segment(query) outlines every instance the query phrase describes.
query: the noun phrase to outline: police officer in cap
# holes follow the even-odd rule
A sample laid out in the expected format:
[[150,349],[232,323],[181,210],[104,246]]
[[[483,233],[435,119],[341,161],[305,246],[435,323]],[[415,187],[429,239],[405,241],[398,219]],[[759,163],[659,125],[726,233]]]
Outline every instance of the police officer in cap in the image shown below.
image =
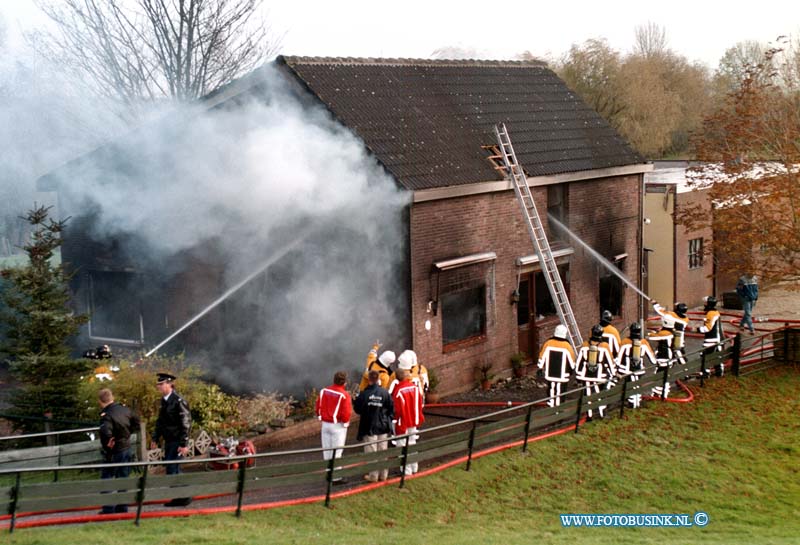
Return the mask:
[[[164,439],[164,458],[167,462],[188,454],[188,444],[192,421],[188,404],[174,389],[175,376],[167,373],[157,373],[157,387],[162,396],[161,405],[151,448],[156,448],[159,441]],[[191,498],[176,498],[164,505],[171,506],[185,506],[191,502]],[[166,464],[166,474],[175,474],[180,473],[180,464]]]

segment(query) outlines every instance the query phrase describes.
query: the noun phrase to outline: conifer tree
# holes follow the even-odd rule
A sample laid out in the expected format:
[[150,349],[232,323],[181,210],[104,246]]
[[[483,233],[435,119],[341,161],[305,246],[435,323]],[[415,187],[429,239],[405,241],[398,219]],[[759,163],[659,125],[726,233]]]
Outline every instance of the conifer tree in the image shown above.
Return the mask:
[[89,369],[86,360],[71,358],[67,340],[78,332],[79,326],[86,321],[86,316],[74,314],[69,307],[68,275],[62,265],[53,265],[51,258],[62,243],[61,236],[66,220],[56,221],[48,217],[50,207],[36,206],[23,217],[31,225],[32,233],[29,241],[23,248],[29,259],[28,265],[2,271],[4,288],[2,296],[5,306],[2,317],[6,327],[2,351],[6,356],[12,374],[21,384],[11,399],[16,414],[38,417],[50,412],[54,418],[71,419],[78,414],[78,389],[81,378]]

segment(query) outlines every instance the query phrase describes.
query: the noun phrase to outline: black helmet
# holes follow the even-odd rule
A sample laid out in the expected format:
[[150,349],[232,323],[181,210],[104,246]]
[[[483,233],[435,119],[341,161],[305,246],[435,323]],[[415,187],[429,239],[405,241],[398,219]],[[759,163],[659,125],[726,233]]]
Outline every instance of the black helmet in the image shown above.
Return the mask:
[[599,325],[594,325],[591,329],[591,340],[598,341],[602,341],[603,339],[603,328],[602,326],[598,324]]
[[608,310],[603,310],[601,316],[601,325],[605,326],[609,324],[613,319],[613,314]]
[[687,305],[684,303],[677,303],[675,306],[675,312],[680,316],[684,318],[688,309]]
[[102,359],[111,358],[112,354],[109,345],[102,345],[97,347],[95,351],[96,357],[98,359]]
[[641,326],[639,322],[633,322],[629,327],[629,334],[631,339],[641,339],[642,330]]
[[705,300],[705,306],[706,310],[712,310],[716,309],[717,301],[717,299],[713,296],[708,296]]

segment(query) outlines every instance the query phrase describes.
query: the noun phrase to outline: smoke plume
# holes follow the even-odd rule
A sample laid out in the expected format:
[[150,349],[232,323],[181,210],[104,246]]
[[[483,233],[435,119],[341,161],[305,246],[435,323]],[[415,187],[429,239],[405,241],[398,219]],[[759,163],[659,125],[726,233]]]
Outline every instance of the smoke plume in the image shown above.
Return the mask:
[[[375,338],[404,340],[408,296],[403,214],[408,200],[352,133],[334,121],[324,108],[296,95],[277,68],[268,65],[257,75],[259,92],[207,109],[202,102],[182,108],[139,128],[48,176],[58,187],[62,213],[74,215],[73,233],[83,229],[94,242],[115,241],[117,257],[150,280],[141,283],[142,306],[181,291],[182,307],[165,310],[171,332],[269,259],[300,233],[308,232],[298,246],[176,339],[174,350],[184,345],[203,348],[189,353],[189,359],[200,358],[213,379],[238,391],[281,391],[294,393],[328,384],[335,370],[362,368],[363,358]],[[206,275],[213,280],[190,285]],[[162,339],[147,338],[150,347]]]

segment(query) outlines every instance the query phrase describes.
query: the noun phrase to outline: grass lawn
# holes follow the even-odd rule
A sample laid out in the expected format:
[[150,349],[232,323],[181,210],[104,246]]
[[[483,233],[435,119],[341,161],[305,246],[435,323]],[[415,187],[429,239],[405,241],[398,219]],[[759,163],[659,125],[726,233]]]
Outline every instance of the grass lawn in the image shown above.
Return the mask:
[[[320,504],[245,513],[239,521],[232,515],[198,516],[190,518],[144,520],[138,529],[130,521],[52,528],[20,529],[11,536],[1,535],[0,542],[19,544],[148,544],[319,543],[324,544],[391,543],[482,543],[513,544],[554,543],[673,544],[708,543],[731,544],[800,543],[800,374],[796,368],[783,368],[739,379],[731,377],[708,382],[691,404],[652,403],[638,412],[627,411],[626,418],[590,423],[578,435],[568,434],[536,442],[526,456],[516,449],[474,460],[472,472],[459,467],[407,483],[405,491],[390,487],[334,501],[330,510]],[[711,519],[706,527],[674,528],[562,528],[559,513],[692,513],[705,510]]]

